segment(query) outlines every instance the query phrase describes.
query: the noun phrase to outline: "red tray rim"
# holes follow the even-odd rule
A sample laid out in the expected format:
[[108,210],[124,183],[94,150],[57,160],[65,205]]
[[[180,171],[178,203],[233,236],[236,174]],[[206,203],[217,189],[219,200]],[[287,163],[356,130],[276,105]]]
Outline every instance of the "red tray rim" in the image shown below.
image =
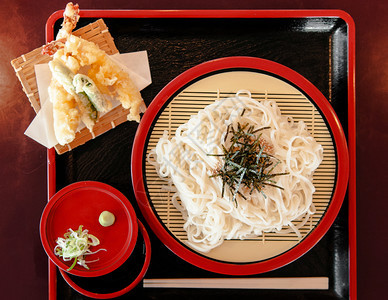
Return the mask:
[[[326,9],[314,10],[310,9],[296,10],[292,9],[286,10],[258,10],[254,9],[250,10],[204,10],[200,9],[192,10],[118,10],[114,9],[110,10],[86,9],[80,11],[80,17],[101,18],[209,18],[296,18],[319,17],[335,17],[343,19],[348,27],[348,133],[349,169],[348,191],[349,205],[348,211],[349,219],[348,223],[349,229],[349,299],[353,300],[357,298],[357,272],[356,249],[356,136],[355,95],[355,24],[353,18],[346,12],[342,10],[332,9]],[[47,149],[47,170],[48,200],[55,194],[56,182],[56,176],[55,149]],[[56,21],[62,18],[64,10],[57,10],[47,20],[45,30],[46,42],[52,41],[54,37],[54,25]],[[57,278],[55,265],[49,261],[49,299],[56,299],[56,284]]]

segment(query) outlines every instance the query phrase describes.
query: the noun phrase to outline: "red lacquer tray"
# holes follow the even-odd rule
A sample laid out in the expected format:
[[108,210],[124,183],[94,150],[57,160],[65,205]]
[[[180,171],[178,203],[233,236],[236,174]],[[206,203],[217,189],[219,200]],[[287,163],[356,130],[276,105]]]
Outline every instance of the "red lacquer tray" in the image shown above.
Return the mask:
[[[123,52],[148,50],[153,84],[142,93],[147,105],[169,81],[195,65],[216,58],[239,55],[260,57],[281,63],[300,73],[313,83],[330,102],[345,130],[348,145],[350,168],[348,189],[341,211],[329,233],[333,236],[340,235],[347,237],[339,244],[332,244],[327,237],[298,261],[276,271],[260,276],[277,277],[315,276],[327,272],[330,282],[330,290],[303,293],[311,298],[315,295],[347,298],[356,299],[355,157],[355,30],[353,21],[349,15],[339,10],[196,10],[81,10],[80,26],[103,17],[119,49]],[[66,154],[58,156],[53,149],[48,150],[48,197],[54,195],[58,188],[78,180],[91,180],[102,181],[115,186],[136,206],[131,185],[130,162],[130,151],[137,126],[128,122]],[[167,277],[177,276],[198,277],[216,277],[216,274],[204,272],[182,262],[159,242],[152,240],[160,255],[155,256],[146,277],[154,278],[163,274]],[[333,260],[326,265],[318,262],[309,270],[302,270],[299,265],[306,260],[309,264],[317,254],[330,259],[330,250],[340,253],[349,260],[345,265]],[[63,279],[59,277],[55,266],[49,261],[49,299],[60,299],[58,291],[63,288]],[[63,11],[57,11],[49,18],[46,25],[46,40],[51,41],[61,22]],[[240,290],[239,294],[248,299],[262,296],[269,299],[280,291],[262,290],[252,291]],[[157,290],[147,289],[139,293],[130,294],[132,299],[141,299],[141,294],[168,296],[170,289]],[[179,263],[175,273],[161,272],[167,262]],[[180,296],[189,299],[190,294],[181,289]],[[237,295],[226,291],[224,298],[232,297]],[[213,290],[206,289],[206,295],[215,295]],[[93,160],[103,163],[94,166]],[[116,150],[109,150],[114,142]],[[333,51],[341,54],[339,60]],[[105,159],[107,150],[109,154],[109,160]],[[294,290],[292,295],[296,296],[298,292]],[[341,276],[332,276],[333,272]],[[339,291],[341,285],[345,287]]]

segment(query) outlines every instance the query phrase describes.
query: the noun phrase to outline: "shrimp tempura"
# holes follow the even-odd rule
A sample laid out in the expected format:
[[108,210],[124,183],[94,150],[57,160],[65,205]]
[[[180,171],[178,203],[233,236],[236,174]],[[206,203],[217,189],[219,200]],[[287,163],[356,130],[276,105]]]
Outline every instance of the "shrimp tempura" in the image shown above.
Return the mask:
[[62,25],[61,29],[58,32],[56,39],[57,40],[68,37],[76,26],[80,17],[79,16],[79,5],[77,4],[74,5],[71,1],[66,6],[63,16],[64,19]]
[[80,17],[79,16],[79,5],[77,4],[74,5],[71,1],[66,6],[65,10],[63,14],[63,22],[60,29],[57,34],[56,39],[45,45],[42,50],[42,54],[51,56],[55,54],[58,50],[64,48],[64,43],[67,37],[70,36],[73,30],[76,26]]

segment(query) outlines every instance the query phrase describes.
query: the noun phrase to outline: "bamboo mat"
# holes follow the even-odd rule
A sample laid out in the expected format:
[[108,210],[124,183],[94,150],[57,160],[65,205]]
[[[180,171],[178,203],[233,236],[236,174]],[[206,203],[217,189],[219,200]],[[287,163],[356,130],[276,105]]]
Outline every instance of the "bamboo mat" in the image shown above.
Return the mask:
[[[257,243],[276,249],[279,243],[288,243],[289,247],[293,247],[304,239],[318,224],[324,215],[330,203],[335,183],[336,171],[336,157],[335,150],[329,129],[320,113],[312,103],[302,94],[297,93],[293,94],[252,92],[252,98],[259,101],[264,99],[275,100],[281,111],[282,115],[292,116],[295,121],[303,121],[309,131],[324,149],[324,159],[313,175],[313,183],[316,189],[313,195],[313,201],[316,211],[310,218],[299,230],[301,237],[291,230],[270,233],[245,240]],[[201,109],[219,99],[233,97],[235,93],[212,91],[184,90],[174,98],[162,112],[154,126],[148,142],[146,157],[155,146],[165,130],[172,136],[180,125],[188,121],[191,115],[196,113]],[[147,162],[145,166],[146,176],[146,182],[150,200],[159,218],[173,236],[183,243],[188,240],[183,226],[185,222],[181,214],[174,206],[171,200],[173,193],[160,187],[166,184],[164,180],[159,177],[154,166]],[[263,254],[262,259],[267,259],[280,253]],[[294,220],[292,224],[296,225],[302,220]]]

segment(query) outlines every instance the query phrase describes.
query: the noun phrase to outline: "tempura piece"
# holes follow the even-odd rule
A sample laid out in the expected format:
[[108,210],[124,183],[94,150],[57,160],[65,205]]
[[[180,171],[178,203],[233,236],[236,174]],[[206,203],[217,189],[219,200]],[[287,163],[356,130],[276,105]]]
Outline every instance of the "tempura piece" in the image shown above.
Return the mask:
[[98,119],[98,113],[94,106],[90,101],[88,97],[83,93],[77,93],[75,96],[76,101],[78,105],[78,107],[81,113],[81,119],[82,121],[91,132],[93,128]]
[[145,105],[139,91],[130,78],[128,73],[123,70],[114,62],[107,56],[106,62],[96,68],[91,68],[88,73],[89,77],[94,78],[96,82],[100,83],[100,85],[107,87],[113,87],[113,95],[119,100],[124,109],[129,109],[129,113],[127,117],[129,121],[133,120],[140,123],[140,113],[144,111]]
[[48,63],[52,76],[53,80],[54,79],[63,86],[63,87],[68,93],[73,94],[75,93],[75,89],[72,82],[73,81],[74,73],[68,68],[59,60],[58,59],[54,59]]
[[63,87],[66,92],[73,96],[75,100],[78,105],[78,108],[81,114],[81,118],[86,127],[91,131],[98,118],[98,114],[95,107],[86,94],[81,91],[77,92],[73,82],[74,80],[75,74],[57,58],[49,62],[49,67],[51,71],[54,80]]
[[74,140],[76,131],[80,122],[80,114],[77,108],[77,104],[75,98],[71,94],[67,93],[65,89],[53,78],[48,89],[50,100],[53,104],[54,131],[59,144],[64,145]]
[[81,94],[86,94],[89,100],[98,112],[108,112],[112,107],[111,102],[106,99],[99,90],[93,80],[87,76],[82,74],[76,74],[73,79],[73,84],[76,90],[76,93]]
[[52,56],[60,49],[64,47],[64,44],[68,36],[70,36],[73,30],[76,26],[80,17],[79,14],[79,5],[77,4],[74,5],[71,1],[66,6],[65,10],[63,14],[63,22],[59,31],[58,32],[55,40],[45,45],[42,50],[42,55],[48,55]]
[[66,54],[64,51],[64,42],[62,48],[58,49],[53,56],[53,60],[58,59],[64,63],[74,74],[78,73],[79,69],[80,69],[80,65],[78,61],[78,60],[71,56],[67,55]]
[[123,70],[102,50],[94,43],[72,35],[70,35],[65,43],[64,52],[78,60],[80,66],[90,66],[88,73],[88,75],[96,84],[100,91],[105,92],[109,90],[112,95],[116,97],[124,108],[129,110],[128,120],[134,120],[140,123],[140,113],[144,107],[144,103],[139,90],[137,88],[131,79],[128,73]]
[[57,40],[68,37],[76,26],[77,23],[79,19],[79,5],[77,4],[74,5],[71,1],[66,6],[63,16],[64,19],[62,25],[61,29],[58,32],[56,39]]
[[61,49],[63,49],[65,40],[63,39],[57,41],[55,40],[43,46],[41,53],[43,55],[47,55],[52,56],[56,53]]

